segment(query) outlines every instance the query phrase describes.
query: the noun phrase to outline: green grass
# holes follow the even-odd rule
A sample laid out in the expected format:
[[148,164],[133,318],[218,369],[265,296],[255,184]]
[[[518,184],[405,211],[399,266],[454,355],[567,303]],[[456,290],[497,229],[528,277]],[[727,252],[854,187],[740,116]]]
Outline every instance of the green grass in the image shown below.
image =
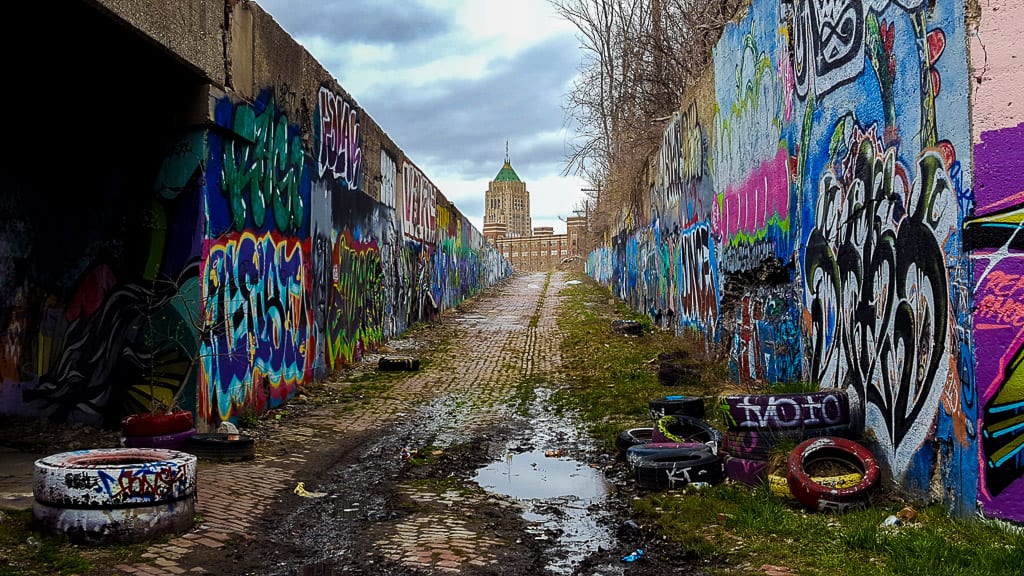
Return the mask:
[[[981,576],[1024,575],[1024,535],[977,519],[952,519],[940,505],[919,506],[917,520],[894,527],[881,527],[884,520],[907,504],[894,502],[839,514],[808,513],[793,500],[774,495],[765,487],[753,489],[734,484],[724,484],[703,489],[689,488],[683,491],[643,492],[632,502],[636,519],[705,562],[705,571],[713,576],[764,575],[763,565],[781,566],[800,576],[951,576],[958,575]],[[573,275],[583,283],[566,288],[559,324],[564,336],[561,352],[568,386],[554,395],[559,408],[581,414],[592,434],[613,452],[615,438],[627,427],[651,425],[646,407],[649,399],[668,394],[704,396],[709,422],[725,429],[717,399],[723,393],[736,393],[737,387],[729,381],[724,355],[698,337],[645,329],[641,337],[627,338],[613,333],[608,326],[613,319],[640,319],[619,302],[610,299],[608,291],[583,274]],[[700,381],[681,387],[663,387],[657,380],[657,354],[682,350],[703,363]],[[817,389],[809,383],[799,381],[772,386],[771,391],[782,393],[805,392]],[[780,446],[775,460],[783,460],[787,446]]]

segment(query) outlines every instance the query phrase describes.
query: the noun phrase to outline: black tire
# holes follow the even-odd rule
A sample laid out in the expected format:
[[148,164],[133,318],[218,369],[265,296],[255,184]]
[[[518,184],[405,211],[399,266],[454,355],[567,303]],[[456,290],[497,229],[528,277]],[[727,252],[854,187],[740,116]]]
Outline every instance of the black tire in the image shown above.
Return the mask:
[[612,320],[611,325],[613,332],[626,335],[641,335],[643,330],[642,326],[638,321],[632,320]]
[[630,447],[651,442],[653,429],[649,427],[641,427],[628,429],[620,433],[616,439],[616,446],[620,452],[624,454]]
[[646,457],[666,454],[667,450],[711,450],[711,448],[705,444],[697,443],[658,443],[651,442],[629,447],[626,451],[626,461],[633,470],[639,460]]
[[703,398],[697,397],[677,395],[670,395],[649,400],[649,412],[652,420],[656,421],[667,415],[683,415],[698,418],[705,418],[705,408]]
[[819,428],[839,426],[851,426],[854,420],[846,390],[834,388],[807,393],[728,395],[721,397],[719,403],[719,410],[725,417],[728,427],[733,430],[764,429],[790,429]]
[[708,449],[670,449],[661,454],[655,454],[639,459],[635,465],[635,479],[638,489],[657,490],[682,488],[695,483],[713,485],[721,483],[724,479],[724,468],[720,457],[709,450]]
[[[811,511],[830,512],[843,512],[850,509],[864,507],[869,503],[870,494],[880,479],[880,469],[871,451],[863,445],[847,439],[835,437],[821,437],[807,440],[798,445],[792,452],[787,461],[787,483],[794,498]],[[862,478],[856,485],[842,488],[825,485],[816,481],[810,471],[815,463],[822,461],[845,464],[850,471],[862,474]]]
[[713,452],[717,453],[721,444],[721,433],[705,420],[682,415],[668,415],[656,421],[652,434],[652,442],[696,442],[705,444],[713,448]]
[[255,458],[255,441],[252,437],[240,434],[208,433],[201,433],[192,436],[185,440],[182,450],[205,460],[224,461],[232,461],[249,460]]
[[417,371],[420,367],[420,362],[418,358],[406,356],[383,356],[378,361],[378,371]]

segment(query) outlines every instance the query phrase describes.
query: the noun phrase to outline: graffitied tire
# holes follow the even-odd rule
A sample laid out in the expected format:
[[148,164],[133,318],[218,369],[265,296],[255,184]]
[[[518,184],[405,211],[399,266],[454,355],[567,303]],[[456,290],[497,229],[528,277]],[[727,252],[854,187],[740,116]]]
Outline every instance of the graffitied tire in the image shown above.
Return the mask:
[[630,447],[651,442],[653,429],[649,427],[641,427],[637,428],[632,428],[625,430],[618,435],[615,442],[618,449],[621,453],[625,453]]
[[186,439],[197,433],[196,429],[192,428],[185,431],[167,435],[151,436],[123,436],[122,443],[124,447],[133,448],[153,448],[173,450],[180,450]]
[[233,461],[250,460],[255,458],[255,439],[249,436],[241,434],[209,433],[200,433],[187,438],[183,445],[182,450],[205,460],[222,461]]
[[142,413],[129,415],[123,418],[121,424],[122,434],[126,436],[163,436],[185,431],[194,428],[194,420],[192,412],[181,410],[164,413]]
[[145,506],[136,506],[117,508],[65,508],[36,501],[33,505],[33,528],[39,531],[66,537],[72,544],[85,545],[133,544],[149,541],[168,534],[178,534],[188,531],[194,525],[196,496],[193,494],[179,500],[167,501]]
[[744,484],[748,486],[757,486],[764,483],[768,474],[769,462],[765,460],[749,459],[737,457],[729,455],[723,455],[723,464],[726,477],[736,482]]
[[[873,490],[880,480],[880,470],[875,458],[869,449],[854,441],[836,437],[824,437],[805,440],[794,449],[787,460],[787,483],[794,498],[811,511],[831,511],[840,512],[866,505]],[[808,471],[813,465],[828,462],[841,464],[862,475],[861,480],[855,485],[841,488],[825,485],[816,481]]]
[[697,442],[714,446],[713,452],[717,453],[721,442],[721,433],[705,420],[682,415],[667,415],[657,421],[652,431],[652,442]]
[[723,463],[720,457],[706,449],[671,449],[639,459],[634,468],[636,486],[641,489],[656,490],[682,488],[693,483],[720,484],[724,479]]
[[642,326],[638,321],[632,320],[613,320],[611,323],[612,330],[616,333],[628,335],[641,335],[643,330]]
[[729,429],[735,430],[758,429],[783,429],[818,428],[840,426],[850,426],[853,421],[847,392],[842,389],[824,389],[816,392],[802,393],[727,395],[720,397],[719,408],[725,418]]
[[[837,488],[846,488],[854,486],[862,480],[863,475],[859,473],[850,473],[850,474],[831,476],[815,476],[811,479],[816,483],[826,486]],[[767,474],[767,482],[770,492],[777,496],[788,498],[794,498],[788,486],[788,480],[785,475],[771,474]]]
[[790,442],[794,445],[806,439],[825,436],[852,437],[852,430],[848,425],[841,426],[798,429],[761,429],[727,430],[722,434],[722,451],[734,456],[751,459],[768,460],[780,444]]
[[664,443],[659,443],[651,442],[630,447],[626,451],[626,459],[631,468],[634,469],[638,461],[643,458],[664,454],[666,450],[712,450],[708,445],[700,443],[678,443],[674,442]]
[[378,371],[417,371],[420,367],[420,362],[418,358],[406,356],[383,356],[378,361]]
[[34,465],[34,478],[33,494],[36,501],[49,506],[82,509],[98,509],[143,506],[180,500],[195,494],[196,488],[196,457],[188,453],[170,450],[127,448],[113,448],[75,451],[56,454],[37,459]]
[[705,412],[704,399],[697,397],[675,395],[671,395],[649,400],[649,411],[651,418],[655,421],[667,415],[683,415],[698,418],[705,418]]

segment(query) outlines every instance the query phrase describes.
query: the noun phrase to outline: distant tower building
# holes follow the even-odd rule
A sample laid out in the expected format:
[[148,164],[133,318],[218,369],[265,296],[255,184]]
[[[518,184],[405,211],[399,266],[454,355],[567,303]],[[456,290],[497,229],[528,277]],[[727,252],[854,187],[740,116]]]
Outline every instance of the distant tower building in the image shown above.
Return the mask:
[[582,232],[586,230],[586,219],[578,216],[566,219],[568,234],[555,234],[552,226],[531,227],[529,195],[524,182],[520,180],[511,166],[506,143],[506,156],[504,165],[494,180],[489,185],[485,198],[486,205],[483,229],[483,235],[517,271],[547,271],[566,266],[583,266],[580,253]]
[[508,151],[508,145],[506,142],[506,156],[504,165],[493,181],[489,183],[485,199],[485,215],[484,219],[485,237],[489,227],[496,231],[500,223],[505,225],[505,236],[509,238],[522,237],[529,237],[532,231],[531,224],[529,196],[525,182],[521,181],[511,166]]

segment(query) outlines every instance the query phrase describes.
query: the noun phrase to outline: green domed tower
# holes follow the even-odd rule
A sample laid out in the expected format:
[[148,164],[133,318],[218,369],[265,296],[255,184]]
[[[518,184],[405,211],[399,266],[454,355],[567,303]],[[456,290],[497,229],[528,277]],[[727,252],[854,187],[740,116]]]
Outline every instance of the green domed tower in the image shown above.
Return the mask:
[[493,181],[489,184],[485,199],[485,205],[484,228],[499,229],[500,225],[504,224],[505,236],[510,238],[532,236],[532,225],[530,215],[529,193],[526,188],[526,184],[520,179],[511,165],[508,150],[508,143],[506,143],[506,155],[504,164]]

